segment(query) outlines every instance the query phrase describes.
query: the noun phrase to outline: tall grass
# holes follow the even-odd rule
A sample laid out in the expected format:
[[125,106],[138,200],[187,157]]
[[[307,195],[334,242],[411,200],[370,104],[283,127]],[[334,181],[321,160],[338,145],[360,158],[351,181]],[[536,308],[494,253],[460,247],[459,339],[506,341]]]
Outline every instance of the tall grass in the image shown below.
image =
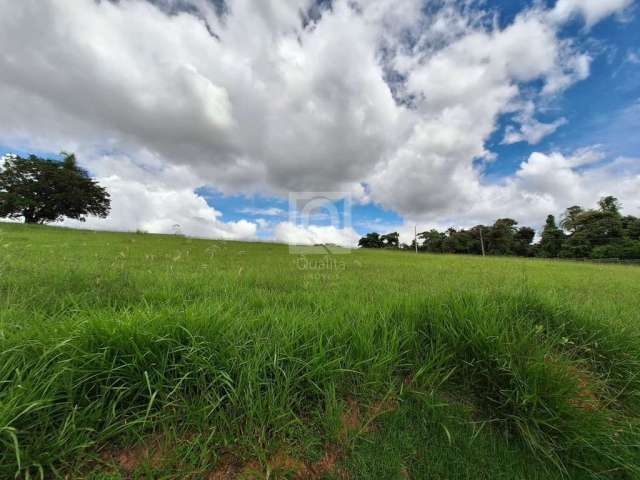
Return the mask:
[[284,246],[200,241],[171,237],[105,234],[12,226],[3,228],[0,294],[0,477],[48,477],[88,468],[96,453],[167,429],[185,437],[205,431],[211,448],[236,448],[257,456],[275,442],[302,444],[318,436],[330,438],[330,414],[345,400],[365,403],[390,396],[402,402],[411,398],[470,405],[472,422],[509,443],[523,444],[532,457],[562,475],[579,470],[594,477],[634,478],[640,474],[638,426],[640,347],[635,289],[631,283],[640,279],[640,270],[621,267],[565,264],[506,259],[417,256],[388,252],[358,252],[346,256],[339,271],[301,271]]

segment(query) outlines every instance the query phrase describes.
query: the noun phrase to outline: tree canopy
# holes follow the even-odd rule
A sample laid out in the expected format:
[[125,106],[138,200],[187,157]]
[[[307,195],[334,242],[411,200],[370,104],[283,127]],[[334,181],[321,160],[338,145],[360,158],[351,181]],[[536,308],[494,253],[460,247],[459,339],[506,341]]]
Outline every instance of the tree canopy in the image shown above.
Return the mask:
[[58,221],[65,217],[84,221],[87,215],[106,217],[110,210],[110,197],[107,191],[91,178],[86,170],[79,167],[74,154],[65,154],[62,161],[41,158],[34,155],[24,158],[20,156],[7,156],[0,172],[0,217],[21,218],[27,223],[42,223]]
[[[599,201],[597,209],[586,209],[577,205],[567,208],[561,219],[559,228],[553,215],[548,215],[538,243],[533,243],[535,236],[535,229],[525,226],[519,226],[516,220],[509,218],[498,219],[492,226],[478,225],[468,229],[449,228],[445,233],[434,229],[418,234],[418,251],[444,253],[482,254],[482,243],[487,254],[496,255],[532,256],[552,258],[595,258],[640,259],[640,219],[631,215],[623,216],[621,212],[622,207],[618,199],[612,196],[606,196]],[[361,239],[359,245],[365,248],[403,247],[396,242],[384,243],[382,239],[388,236],[372,233]],[[410,246],[404,244],[404,248],[415,249],[415,241]]]
[[539,252],[540,256],[549,257],[558,257],[562,248],[565,238],[564,232],[556,225],[556,221],[554,215],[548,215],[545,226],[542,232],[541,239],[539,245]]
[[368,234],[360,239],[359,246],[365,248],[399,248],[399,232],[393,232],[385,235],[381,235],[376,232]]

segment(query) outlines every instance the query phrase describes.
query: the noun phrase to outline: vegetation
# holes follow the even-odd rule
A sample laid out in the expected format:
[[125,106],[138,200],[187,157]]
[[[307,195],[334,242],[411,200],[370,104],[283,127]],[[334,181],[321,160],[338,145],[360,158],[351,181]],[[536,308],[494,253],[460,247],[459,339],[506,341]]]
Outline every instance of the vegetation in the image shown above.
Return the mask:
[[107,217],[110,207],[109,193],[89,177],[88,173],[78,166],[74,154],[64,154],[64,160],[58,161],[40,158],[34,155],[24,158],[14,155],[6,156],[4,165],[0,170],[0,217],[23,218],[25,223],[34,224],[58,221],[64,217],[85,221],[86,214]]
[[0,224],[0,478],[187,478],[485,478],[490,479],[639,478],[640,328],[637,301],[640,268],[511,258],[411,254],[399,251],[358,249],[349,255],[308,255],[303,263],[283,245],[196,240],[178,236],[98,233],[32,225]]
[[376,232],[368,234],[364,237],[360,239],[358,246],[365,248],[397,248],[400,246],[399,237],[399,233],[395,232],[385,235],[381,235]]
[[[601,199],[596,210],[585,210],[579,206],[568,207],[558,228],[554,215],[548,216],[539,242],[534,244],[535,230],[530,227],[518,227],[518,221],[508,218],[499,219],[492,226],[478,225],[472,228],[458,230],[451,228],[444,232],[440,232],[435,229],[418,234],[418,250],[433,253],[445,253],[480,254],[554,258],[591,258],[595,259],[612,258],[625,260],[640,259],[640,219],[633,216],[622,216],[620,204],[615,197],[609,196]],[[384,240],[389,237],[397,238],[398,234],[394,233],[388,235],[368,234],[360,240],[359,246],[366,248],[394,248],[415,249],[415,243],[401,246]]]
[[533,252],[532,242],[536,232],[530,227],[517,227],[517,222],[511,218],[498,219],[492,226],[479,225],[467,230],[463,229],[457,230],[450,228],[445,234],[436,230],[420,233],[418,237],[424,242],[419,246],[419,250],[435,253],[453,253],[482,254],[484,249],[484,253],[492,255],[509,255],[532,256]]

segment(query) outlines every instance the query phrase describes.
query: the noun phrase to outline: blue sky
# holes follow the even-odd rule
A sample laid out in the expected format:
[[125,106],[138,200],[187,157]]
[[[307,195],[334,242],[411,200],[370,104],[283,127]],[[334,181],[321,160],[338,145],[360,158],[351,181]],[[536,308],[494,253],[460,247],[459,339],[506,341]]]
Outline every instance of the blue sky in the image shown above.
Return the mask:
[[[108,186],[116,200],[108,221],[88,221],[89,228],[166,230],[180,223],[190,235],[314,242],[321,238],[347,243],[368,232],[398,230],[406,237],[416,224],[421,228],[473,225],[509,215],[534,227],[571,204],[593,205],[602,193],[617,195],[633,214],[640,208],[637,180],[640,176],[640,8],[635,0],[491,0],[472,2],[448,0],[427,6],[419,0],[357,2],[300,0],[284,3],[266,0],[258,10],[242,0],[206,4],[194,0],[69,4],[59,0],[45,0],[46,10],[35,0],[0,6],[0,27],[0,39],[8,54],[0,60],[0,108],[13,113],[0,119],[0,153],[36,154],[55,158],[60,150],[75,151],[81,164]],[[319,214],[311,219],[312,227],[289,225],[290,192],[340,192],[351,200],[351,225],[334,224]],[[38,34],[26,38],[21,20],[40,9],[44,12],[31,27]],[[339,213],[344,214],[344,201],[337,201]]]
[[[227,221],[238,221],[244,219],[255,221],[259,219],[267,220],[272,223],[289,220],[289,198],[273,197],[265,197],[261,195],[248,196],[244,195],[225,195],[217,191],[207,188],[198,189],[199,194],[205,198],[209,204],[213,206],[223,214],[223,218]],[[383,232],[402,224],[403,218],[395,212],[386,210],[380,205],[371,202],[364,204],[352,204],[350,208],[352,226],[358,233],[363,235],[373,230]],[[259,236],[264,239],[269,238],[272,233],[271,228],[260,229]],[[331,220],[324,218],[316,218],[313,223],[319,225],[331,225]],[[344,202],[336,202],[342,219],[344,215]]]
[[[543,139],[538,145],[532,146],[522,142],[512,145],[500,145],[504,129],[497,129],[489,143],[490,148],[498,155],[498,160],[490,165],[486,172],[497,176],[511,174],[532,151],[543,151],[556,150],[571,151],[586,145],[600,144],[609,156],[638,156],[640,149],[640,137],[637,133],[640,126],[640,115],[636,107],[640,101],[640,16],[631,14],[622,21],[610,17],[597,25],[589,32],[585,32],[583,24],[579,21],[572,22],[563,33],[568,36],[594,43],[597,54],[594,58],[589,78],[575,84],[560,97],[554,100],[549,107],[554,118],[559,115],[567,117],[568,123],[552,134]],[[500,2],[521,5],[527,2]]]

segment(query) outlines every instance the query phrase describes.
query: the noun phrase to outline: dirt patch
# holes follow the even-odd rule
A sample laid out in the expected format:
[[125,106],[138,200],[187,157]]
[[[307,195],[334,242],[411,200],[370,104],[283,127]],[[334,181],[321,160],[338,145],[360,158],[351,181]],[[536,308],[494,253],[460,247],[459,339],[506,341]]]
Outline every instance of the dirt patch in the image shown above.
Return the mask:
[[309,466],[302,461],[283,452],[279,452],[271,458],[267,463],[267,470],[279,476],[288,476],[296,479],[311,478],[309,474]]
[[148,439],[132,447],[113,450],[106,450],[101,453],[100,457],[105,463],[114,464],[127,474],[133,473],[142,465],[148,465],[155,469],[161,466],[167,450],[166,443],[163,438],[156,436]]
[[236,479],[243,467],[241,462],[231,454],[224,454],[219,461],[216,469],[212,471],[206,476],[206,480],[221,480]]
[[[320,479],[330,475],[343,480],[349,480],[349,473],[339,466],[346,454],[344,446],[353,434],[371,431],[374,427],[375,420],[381,415],[398,409],[398,401],[386,399],[372,403],[365,408],[360,406],[356,399],[349,399],[340,417],[339,442],[326,444],[323,456],[317,461],[305,461],[289,454],[284,450],[279,451],[266,461],[244,461],[229,451],[224,451],[215,469],[209,472],[204,478],[208,480],[261,480],[267,478],[287,478],[297,480],[309,480]],[[143,465],[148,465],[155,470],[161,467],[170,447],[165,439],[160,436],[153,436],[130,448],[106,450],[100,455],[102,460],[117,467],[129,477]]]
[[368,405],[367,409],[362,409],[356,400],[348,399],[347,405],[340,418],[340,439],[344,441],[348,439],[352,433],[366,433],[374,430],[374,423],[377,418],[383,414],[395,411],[398,407],[398,402],[394,399],[386,399],[374,402]]
[[577,391],[575,397],[569,400],[569,404],[587,411],[596,411],[602,409],[601,401],[597,393],[598,389],[598,380],[596,374],[590,371],[584,366],[569,365],[568,367],[561,364],[557,359],[552,356],[545,357],[545,363],[552,366],[559,368],[567,369],[568,373],[576,381]]
[[334,475],[343,480],[349,480],[349,474],[338,466],[339,462],[343,455],[341,450],[336,445],[327,445],[324,456],[316,462],[305,462],[282,451],[278,452],[264,464],[254,460],[243,464],[230,455],[225,455],[220,461],[218,467],[206,476],[206,480],[262,480],[266,478],[287,478],[295,480],[318,480],[328,475]]
[[384,414],[392,412],[398,409],[399,405],[397,399],[386,399],[380,401],[374,402],[370,404],[367,411],[367,415],[371,421]]
[[362,417],[361,410],[357,401],[353,399],[349,399],[347,402],[347,406],[340,416],[340,438],[345,441],[352,433],[356,432],[360,429],[362,422]]
[[600,409],[601,407],[598,397],[593,390],[593,386],[595,382],[589,375],[587,372],[572,367],[571,370],[577,380],[578,391],[576,396],[571,403],[578,407],[588,411],[595,411]]
[[310,467],[311,478],[317,479],[330,474],[336,474],[337,472],[339,478],[345,479],[349,478],[347,472],[338,468],[338,464],[343,455],[343,452],[339,450],[337,446],[329,445],[326,449],[324,457],[318,461],[313,463]]

